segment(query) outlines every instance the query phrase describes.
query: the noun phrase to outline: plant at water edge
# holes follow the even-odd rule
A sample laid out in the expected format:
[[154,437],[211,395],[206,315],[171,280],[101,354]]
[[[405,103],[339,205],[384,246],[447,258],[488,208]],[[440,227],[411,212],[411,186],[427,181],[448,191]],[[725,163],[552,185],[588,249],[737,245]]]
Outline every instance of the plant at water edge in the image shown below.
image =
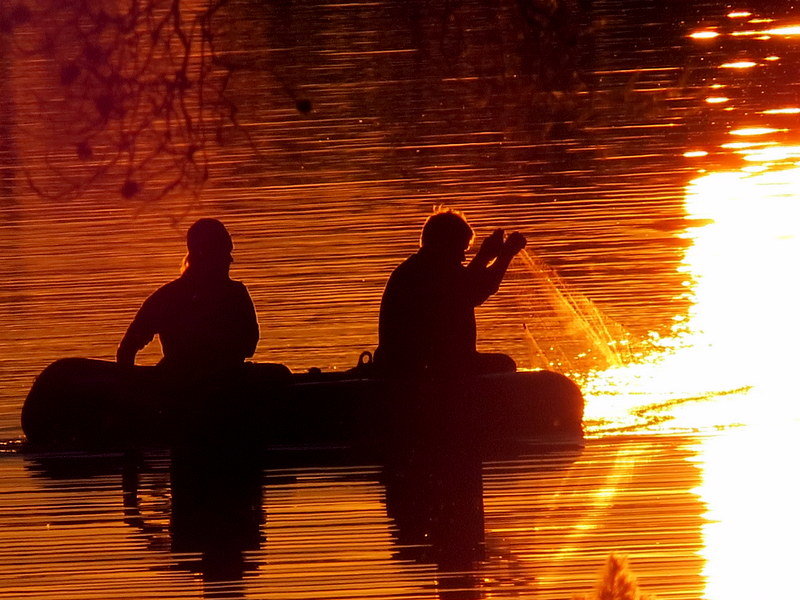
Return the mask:
[[626,556],[611,553],[609,556],[602,574],[598,581],[596,588],[593,594],[586,596],[577,596],[572,600],[656,600],[655,596],[643,593],[639,588],[636,576],[631,569]]

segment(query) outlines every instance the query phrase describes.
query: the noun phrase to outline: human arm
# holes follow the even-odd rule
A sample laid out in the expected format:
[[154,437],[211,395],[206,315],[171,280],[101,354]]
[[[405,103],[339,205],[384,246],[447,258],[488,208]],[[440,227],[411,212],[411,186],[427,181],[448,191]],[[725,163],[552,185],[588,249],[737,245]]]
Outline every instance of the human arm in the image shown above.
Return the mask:
[[138,348],[128,340],[126,335],[117,348],[116,357],[116,363],[122,366],[133,366],[135,363],[135,358],[136,354],[140,348]]
[[155,302],[152,295],[145,302],[139,310],[128,328],[119,345],[116,354],[116,363],[125,366],[134,366],[136,354],[151,341],[157,332],[157,323]]
[[255,353],[260,333],[254,304],[245,285],[238,281],[231,281],[224,310],[225,317],[217,326],[217,341],[211,345],[217,345],[224,355],[230,359],[243,362]]
[[486,237],[482,243],[478,251],[467,268],[474,269],[481,269],[487,267],[491,261],[496,259],[502,251],[504,243],[504,231],[501,229],[495,229],[493,233]]
[[[512,232],[503,243],[501,238],[501,247],[494,260],[491,264],[484,263],[476,257],[468,266],[471,299],[474,306],[480,305],[498,290],[504,276],[512,260],[527,244],[525,236],[518,232]],[[492,235],[499,233],[502,237],[502,230],[496,230]]]
[[241,338],[243,353],[243,359],[252,357],[255,352],[260,335],[260,332],[255,308],[249,293],[244,285],[242,285],[242,296],[241,301],[242,319],[241,323],[242,327]]

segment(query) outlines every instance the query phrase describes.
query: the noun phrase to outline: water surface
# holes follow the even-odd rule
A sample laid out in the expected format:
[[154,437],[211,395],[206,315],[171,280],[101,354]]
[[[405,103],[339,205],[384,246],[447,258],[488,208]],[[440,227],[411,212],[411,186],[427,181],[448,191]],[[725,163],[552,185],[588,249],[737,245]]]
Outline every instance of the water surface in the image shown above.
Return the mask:
[[[37,195],[27,178],[49,192],[100,162],[78,158],[53,61],[22,52],[49,24],[35,18],[12,43],[2,35],[0,122],[0,436],[19,440],[19,408],[35,374],[63,355],[111,359],[124,329],[147,293],[178,274],[186,225],[199,215],[222,218],[236,243],[234,273],[253,294],[263,332],[255,360],[284,362],[294,370],[347,368],[376,343],[378,302],[391,268],[415,249],[419,228],[434,205],[444,203],[464,210],[480,237],[500,225],[529,235],[528,253],[517,258],[501,291],[478,311],[480,348],[508,351],[522,368],[551,368],[573,375],[587,394],[586,447],[465,464],[457,457],[442,456],[425,470],[373,464],[261,464],[224,475],[212,459],[183,470],[165,455],[130,466],[114,457],[51,460],[10,451],[2,455],[0,596],[11,598],[473,598],[567,598],[590,591],[610,552],[626,553],[643,589],[664,598],[742,599],[790,594],[796,552],[798,487],[784,465],[796,455],[798,413],[793,399],[798,332],[796,280],[798,249],[798,13],[782,3],[663,5],[637,0],[566,3],[564,12],[520,13],[522,2],[234,2],[217,48],[238,65],[228,87],[250,141],[239,131],[226,131],[224,147],[209,146],[210,179],[197,196],[188,188],[151,202],[158,176],[128,200],[121,195],[119,174],[109,173],[77,195]],[[141,356],[149,364],[159,357],[156,343]]]

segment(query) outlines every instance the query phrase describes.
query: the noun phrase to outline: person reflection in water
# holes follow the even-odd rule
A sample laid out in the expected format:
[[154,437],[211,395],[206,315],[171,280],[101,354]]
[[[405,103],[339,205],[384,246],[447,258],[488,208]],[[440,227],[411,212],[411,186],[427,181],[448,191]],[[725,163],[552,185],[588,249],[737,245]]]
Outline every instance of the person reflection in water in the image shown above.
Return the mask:
[[376,351],[376,366],[389,373],[475,374],[516,371],[514,360],[506,354],[477,352],[475,309],[497,291],[512,259],[526,244],[525,236],[515,231],[505,238],[503,229],[498,229],[485,239],[474,257],[466,267],[462,264],[473,239],[473,231],[462,214],[456,210],[445,209],[436,212],[427,219],[422,231],[420,249],[398,266],[390,276],[383,295],[379,319],[379,345]]
[[197,221],[189,228],[186,239],[188,250],[182,275],[154,292],[142,305],[119,345],[117,353],[117,363],[129,366],[134,364],[137,352],[143,348],[158,334],[162,346],[163,358],[158,364],[178,372],[207,376],[229,371],[241,366],[255,351],[259,336],[259,330],[254,305],[246,288],[241,282],[230,279],[229,275],[233,246],[231,237],[223,224],[216,219],[204,218]]
[[472,600],[485,597],[482,590],[483,578],[480,574],[485,556],[485,531],[481,461],[474,447],[463,443],[456,447],[424,446],[422,453],[415,444],[394,456],[384,465],[382,477],[386,493],[385,500],[387,514],[395,523],[396,557],[405,562],[411,560],[423,565],[434,564],[437,568],[436,584],[439,600]]

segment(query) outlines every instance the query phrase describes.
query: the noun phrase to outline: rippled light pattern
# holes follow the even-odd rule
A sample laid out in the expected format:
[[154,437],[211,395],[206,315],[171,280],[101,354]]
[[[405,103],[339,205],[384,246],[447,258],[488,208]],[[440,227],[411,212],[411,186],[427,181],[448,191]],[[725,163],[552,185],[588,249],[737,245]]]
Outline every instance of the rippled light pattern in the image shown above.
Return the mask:
[[777,129],[764,127],[762,128],[752,127],[754,128],[744,128],[730,131],[729,133],[732,135],[741,136],[758,136],[771,134],[780,131]]
[[[554,91],[574,76],[587,80],[578,94],[541,92],[533,55],[539,39],[524,37],[526,54],[500,52],[516,35],[500,36],[498,27],[522,2],[459,2],[395,2],[356,3],[223,2],[237,16],[217,43],[240,68],[231,83],[231,99],[243,99],[241,121],[255,145],[233,140],[213,156],[215,175],[197,212],[219,216],[231,227],[236,245],[235,277],[250,286],[264,330],[256,360],[284,362],[296,370],[346,368],[375,343],[380,295],[391,269],[415,249],[420,225],[435,203],[463,208],[481,237],[497,226],[522,229],[547,268],[534,271],[546,285],[529,303],[532,270],[518,257],[499,294],[479,312],[482,351],[506,351],[527,366],[522,324],[553,324],[538,341],[561,351],[575,338],[581,361],[563,362],[584,382],[588,440],[582,449],[483,464],[480,490],[486,553],[476,564],[439,567],[425,538],[410,542],[385,470],[372,466],[275,468],[264,479],[259,546],[247,552],[248,571],[242,580],[206,583],[193,567],[201,554],[175,550],[170,539],[172,481],[167,461],[141,474],[137,507],[126,502],[119,473],[52,479],[36,471],[37,457],[19,454],[1,460],[0,597],[81,600],[92,598],[383,598],[387,600],[470,597],[564,600],[588,592],[609,552],[627,552],[644,589],[671,600],[748,600],[797,597],[799,488],[790,472],[800,452],[797,391],[800,236],[800,144],[797,137],[797,17],[758,18],[741,7],[676,2],[664,27],[653,27],[653,3],[616,4],[591,3],[593,30],[585,70],[552,81]],[[110,358],[125,326],[150,290],[178,274],[187,217],[176,228],[166,221],[172,205],[147,207],[134,219],[130,206],[104,196],[51,205],[25,196],[20,173],[5,189],[0,171],[1,248],[0,285],[0,426],[7,436],[19,436],[19,405],[36,371],[58,356],[81,355]],[[49,114],[18,101],[4,88],[9,117],[0,127],[18,138],[13,149],[0,144],[0,159],[32,144],[14,132],[19,124],[48,130]],[[23,90],[50,59],[31,69],[12,60],[0,80]],[[635,332],[612,330],[598,306]],[[542,315],[546,300],[575,316]],[[435,505],[453,516],[454,498],[443,495]],[[420,487],[408,484],[416,506],[426,502]],[[415,4],[426,5],[404,21],[393,20]],[[544,125],[529,117],[541,108],[550,110]],[[45,100],[53,91],[42,84],[36,91]]]
[[[653,352],[633,364],[599,372],[586,386],[590,400],[587,414],[595,432],[639,426],[649,418],[649,428],[700,428],[713,424],[773,423],[778,418],[795,418],[798,413],[790,391],[794,388],[793,371],[800,358],[796,340],[800,339],[796,277],[800,253],[800,146],[738,141],[722,146],[739,154],[743,164],[738,170],[711,171],[695,179],[687,186],[684,203],[688,218],[705,225],[688,228],[683,235],[690,243],[681,268],[692,306],[685,319],[677,319],[672,338],[652,338]],[[779,130],[767,127],[749,127],[728,132],[739,137],[768,135]],[[684,156],[702,156],[695,152],[686,152]]]
[[800,35],[800,26],[795,25],[795,26],[782,27],[768,30],[762,33],[771,35],[786,36],[788,37]]
[[734,69],[748,69],[754,67],[757,63],[750,61],[743,60],[739,61],[724,63],[720,66],[723,68]]
[[772,109],[763,111],[763,114],[769,115],[772,114],[800,114],[800,108],[794,107],[789,107],[785,108],[777,109]]
[[797,540],[800,536],[800,521],[795,517],[800,500],[800,488],[795,477],[787,476],[786,462],[800,455],[800,443],[796,434],[796,424],[773,422],[765,426],[742,429],[723,436],[708,438],[698,445],[697,461],[702,473],[703,482],[696,491],[708,507],[703,528],[703,575],[707,581],[704,600],[750,600],[754,598],[791,598],[796,591],[796,570],[798,557]]

